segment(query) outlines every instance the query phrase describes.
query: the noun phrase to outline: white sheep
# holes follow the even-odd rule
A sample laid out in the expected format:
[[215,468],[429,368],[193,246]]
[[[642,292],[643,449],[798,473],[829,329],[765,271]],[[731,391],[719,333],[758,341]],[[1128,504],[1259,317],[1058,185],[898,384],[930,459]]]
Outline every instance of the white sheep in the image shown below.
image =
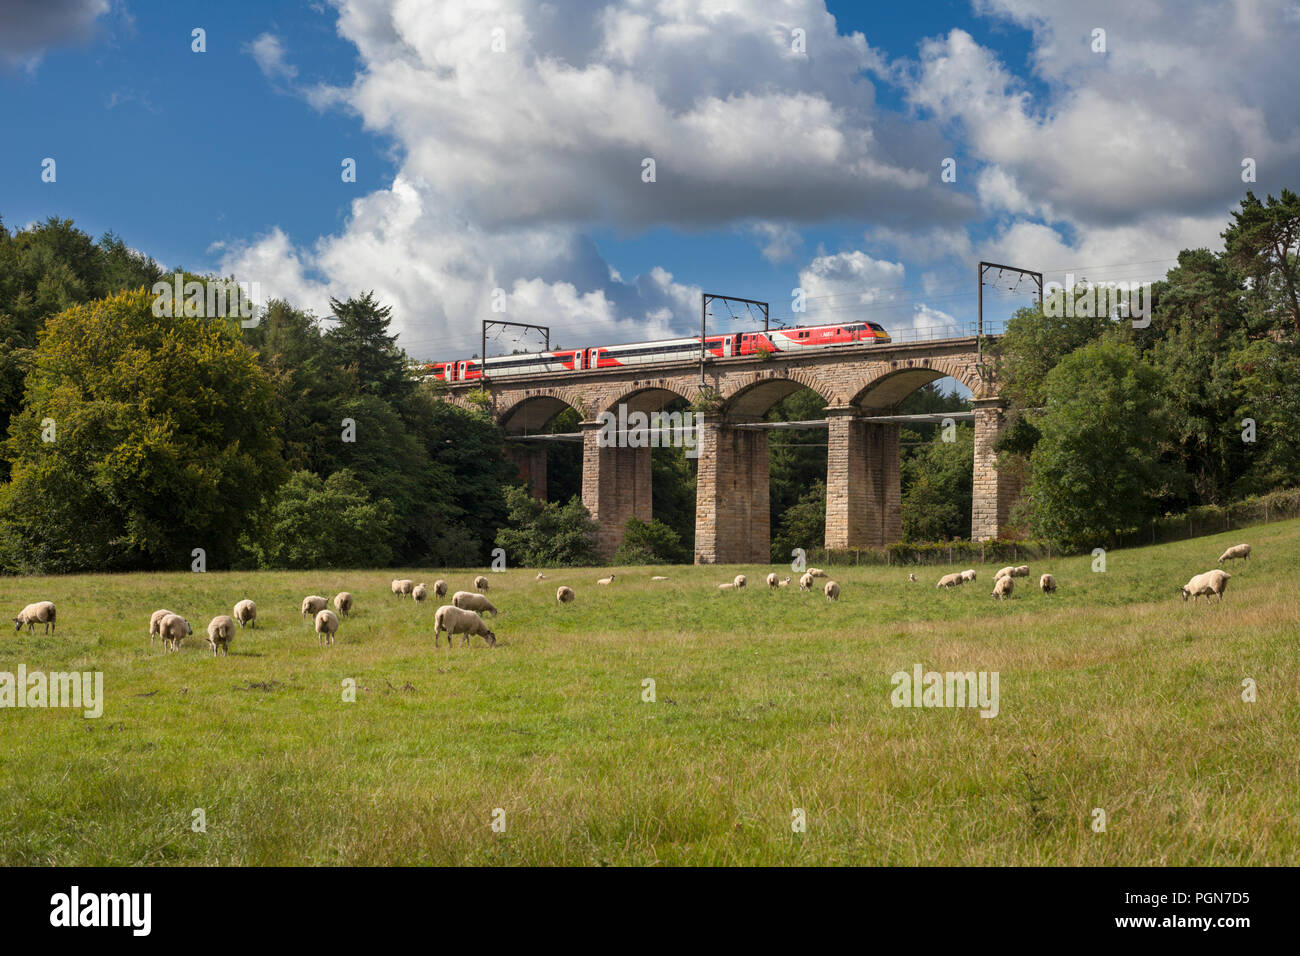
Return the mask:
[[778,581],[778,588],[786,588],[790,583],[792,579],[791,576],[786,576]]
[[453,635],[463,634],[463,644],[468,645],[470,636],[475,634],[483,637],[489,646],[494,646],[496,642],[496,635],[486,624],[478,614],[471,610],[448,605],[443,605],[435,612],[435,647],[437,647],[441,632],[445,630],[448,635],[448,644],[451,648]]
[[806,572],[800,577],[799,586],[801,591],[811,590],[814,577],[810,572]]
[[995,574],[994,579],[995,581],[1004,576],[1011,576],[1016,569],[1016,566],[1008,566],[1003,568],[1002,568]]
[[960,573],[951,573],[941,577],[936,586],[937,589],[961,586],[966,581]]
[[412,595],[413,599],[418,603],[423,602],[427,596],[427,588],[424,583],[420,583],[413,588]]
[[474,585],[475,589],[481,592],[486,592],[489,588],[489,580],[484,576],[480,575],[475,578]]
[[828,601],[834,601],[838,599],[840,592],[840,587],[834,580],[828,580],[824,588],[825,595]]
[[651,576],[651,581],[665,581],[670,579],[666,576],[661,575]]
[[233,616],[235,620],[241,628],[246,626],[255,627],[255,622],[257,613],[256,604],[251,600],[245,599],[238,602],[233,609]]
[[161,620],[159,633],[167,650],[177,653],[181,642],[184,638],[193,634],[192,628],[187,620],[176,614],[169,614]]
[[1181,594],[1184,601],[1191,597],[1194,603],[1199,596],[1204,595],[1208,598],[1211,594],[1216,594],[1221,602],[1231,575],[1227,572],[1217,569],[1194,576],[1181,590]]
[[999,577],[995,582],[992,595],[1002,600],[1012,595],[1014,588],[1014,578],[1010,574]]
[[399,579],[393,579],[391,583],[391,589],[393,594],[398,597],[402,596],[402,587],[401,589],[402,581]]
[[824,570],[816,568],[808,568],[806,572],[814,578],[823,577],[827,576]]
[[964,583],[976,582],[977,577],[976,571],[973,569],[968,569],[959,573]]
[[776,589],[778,586],[778,577],[776,573],[769,573],[766,577],[766,584],[771,589]]
[[400,595],[404,596],[412,594],[414,586],[414,582],[409,579],[402,579],[397,582],[400,589]]
[[458,591],[453,595],[452,604],[457,608],[479,612],[487,612],[496,617],[498,611],[486,596],[476,592]]
[[1055,593],[1057,586],[1054,576],[1049,573],[1045,573],[1040,578],[1039,586],[1043,593]]
[[611,585],[615,579],[615,574],[611,573],[608,577],[599,579],[597,580],[596,584],[603,586]]
[[1030,569],[1028,565],[1021,565],[1023,566],[1018,566],[1012,569],[1011,574],[1012,577],[1028,577],[1030,574]]
[[574,601],[575,596],[574,592],[569,586],[560,586],[557,590],[556,595],[557,603],[561,605]]
[[339,625],[338,617],[331,611],[324,609],[315,614],[315,629],[318,636],[318,643],[329,645],[334,644],[334,635]]
[[327,608],[329,602],[325,597],[317,595],[309,595],[303,599],[301,606],[301,613],[304,617],[310,615],[314,616],[319,612]]
[[19,631],[25,623],[28,627],[30,633],[34,630],[34,623],[44,623],[44,633],[49,634],[56,623],[56,610],[54,604],[48,601],[42,601],[25,606],[20,612],[18,617],[13,619],[16,626],[14,631]]
[[543,572],[539,571],[536,576],[536,580],[540,581],[542,580],[546,580],[546,576]]
[[740,589],[745,587],[747,583],[747,577],[743,574],[737,574],[732,581],[735,588]]
[[910,583],[914,583],[918,581],[918,579],[915,573],[909,573],[908,580]]
[[345,617],[349,616],[351,610],[353,606],[353,596],[350,592],[342,591],[336,595],[333,602],[336,609],[339,614]]
[[1249,558],[1251,551],[1251,545],[1247,544],[1238,544],[1227,549],[1219,558],[1217,563],[1221,564],[1228,560],[1241,559],[1245,560]]
[[434,583],[434,595],[440,598],[446,596],[448,588],[447,581],[440,579]]
[[211,620],[207,629],[208,641],[212,650],[213,656],[217,656],[219,647],[223,654],[228,656],[230,641],[233,639],[236,625],[234,620],[230,616],[220,615]]
[[154,640],[160,633],[160,629],[161,621],[166,617],[174,613],[166,609],[159,609],[152,613],[150,624],[150,639],[152,644]]
[[716,585],[716,586],[719,591],[730,591],[735,589],[736,585],[732,582],[727,582]]

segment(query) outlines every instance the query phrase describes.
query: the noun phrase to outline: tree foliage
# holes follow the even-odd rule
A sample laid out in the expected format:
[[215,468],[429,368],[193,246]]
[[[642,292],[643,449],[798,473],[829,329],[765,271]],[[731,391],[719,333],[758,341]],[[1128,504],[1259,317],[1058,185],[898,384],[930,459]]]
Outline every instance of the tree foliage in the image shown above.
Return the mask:
[[547,567],[593,565],[597,563],[596,538],[597,527],[579,498],[575,496],[565,505],[537,500],[524,488],[512,487],[505,490],[508,513],[505,526],[496,535],[496,545],[505,550],[508,563],[514,566]]

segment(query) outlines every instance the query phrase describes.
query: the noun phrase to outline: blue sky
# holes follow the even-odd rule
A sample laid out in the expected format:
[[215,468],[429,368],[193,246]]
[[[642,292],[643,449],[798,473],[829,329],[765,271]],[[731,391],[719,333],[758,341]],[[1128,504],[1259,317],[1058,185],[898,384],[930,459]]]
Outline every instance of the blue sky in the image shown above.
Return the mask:
[[[896,4],[747,0],[724,4],[659,2],[543,4],[514,0],[417,4],[372,0],[209,4],[136,0],[11,0],[0,13],[0,215],[10,230],[56,214],[97,235],[110,229],[167,265],[231,273],[325,315],[328,297],[375,289],[393,308],[402,343],[419,358],[454,357],[473,349],[482,317],[545,323],[565,346],[632,340],[681,332],[697,324],[700,290],[770,300],[774,317],[794,324],[870,317],[905,335],[910,328],[960,329],[975,318],[975,263],[983,258],[1103,280],[1158,278],[1185,246],[1215,246],[1228,213],[1247,188],[1274,193],[1300,172],[1300,130],[1283,83],[1300,26],[1296,3],[1281,0],[1132,10],[1119,0],[1088,5],[1001,0]],[[986,316],[996,323],[1029,297],[1006,286],[986,291]],[[1258,183],[1242,184],[1241,161],[1256,160]],[[804,288],[808,313],[792,313],[792,289]],[[506,291],[507,315],[489,311],[496,288]],[[57,161],[57,182],[41,182],[43,158]],[[356,183],[340,180],[343,158],[356,159]],[[656,181],[641,181],[644,158],[656,159]],[[956,160],[956,182],[940,178],[946,157]],[[192,51],[194,28],[205,30],[206,52]]]

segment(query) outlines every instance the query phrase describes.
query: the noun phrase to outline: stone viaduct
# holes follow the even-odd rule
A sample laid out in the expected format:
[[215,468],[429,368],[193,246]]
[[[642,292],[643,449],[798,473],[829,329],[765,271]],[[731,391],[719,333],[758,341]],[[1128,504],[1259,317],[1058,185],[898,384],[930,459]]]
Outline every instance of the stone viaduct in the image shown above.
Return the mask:
[[[825,547],[839,549],[878,547],[902,539],[898,421],[878,420],[918,387],[950,375],[972,391],[975,433],[972,540],[997,537],[1020,490],[1015,476],[1000,474],[993,445],[1004,418],[995,385],[980,374],[976,338],[965,337],[913,343],[838,347],[817,353],[710,359],[704,367],[704,388],[698,362],[678,362],[612,369],[544,374],[450,385],[450,400],[465,404],[467,391],[483,387],[490,394],[491,412],[509,436],[539,435],[566,406],[580,412],[583,451],[582,500],[599,526],[598,545],[601,555],[610,556],[621,542],[627,517],[652,518],[650,447],[601,447],[599,415],[625,404],[628,411],[657,412],[678,398],[706,411],[699,415],[695,563],[770,563],[768,431],[757,425],[772,406],[799,389],[809,387],[826,401],[828,459]],[[538,496],[546,497],[546,446],[538,442],[511,443],[507,451]]]

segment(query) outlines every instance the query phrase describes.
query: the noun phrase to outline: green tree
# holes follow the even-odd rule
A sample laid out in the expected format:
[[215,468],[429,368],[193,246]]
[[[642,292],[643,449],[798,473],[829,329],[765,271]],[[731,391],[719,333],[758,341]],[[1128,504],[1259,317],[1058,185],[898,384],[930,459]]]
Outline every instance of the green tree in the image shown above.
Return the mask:
[[1270,195],[1264,203],[1248,191],[1239,208],[1232,213],[1233,222],[1222,234],[1227,258],[1241,273],[1252,279],[1253,298],[1259,302],[1279,305],[1278,314],[1287,316],[1290,332],[1300,337],[1300,295],[1297,291],[1297,254],[1300,250],[1300,196],[1288,189],[1282,189],[1279,200]]
[[399,522],[388,499],[373,499],[367,487],[345,468],[324,479],[307,471],[296,471],[279,490],[272,509],[255,541],[248,544],[261,568],[307,570],[317,568],[363,568],[388,565],[394,556],[391,544]]
[[1039,536],[1071,546],[1101,543],[1111,540],[1115,534],[1136,529],[1160,512],[1161,504],[1179,491],[1184,474],[1162,457],[1161,450],[1171,444],[1171,428],[1166,413],[1160,373],[1142,362],[1134,346],[1109,337],[1079,348],[1064,358],[1048,375],[1043,389],[1046,408],[1037,424],[1043,435],[1032,456],[1033,476],[1030,490],[1032,527]]
[[536,499],[524,488],[512,487],[505,490],[508,512],[507,525],[497,533],[496,544],[505,550],[508,561],[514,566],[547,567],[593,565],[597,563],[596,537],[597,527],[579,498],[573,497],[565,506]]
[[227,566],[236,555],[239,531],[263,509],[285,475],[274,430],[277,418],[272,388],[249,349],[236,339],[227,322],[185,317],[154,317],[150,292],[142,289],[66,310],[46,321],[26,382],[24,410],[12,420],[5,452],[13,464],[12,479],[0,495],[0,520],[9,560],[22,570],[48,572],[190,567],[192,549],[203,548],[210,567]]
[[943,442],[941,433],[900,462],[902,491],[902,516],[903,536],[906,541],[935,541],[968,537],[971,529],[973,469],[973,427],[963,425],[956,427],[953,442]]
[[626,565],[676,564],[690,563],[691,554],[684,546],[680,536],[671,528],[661,521],[652,519],[648,524],[633,516],[626,522],[624,539],[613,558],[613,564]]
[[391,307],[379,305],[371,291],[342,301],[331,298],[330,303],[336,323],[324,336],[333,364],[352,373],[362,393],[373,394],[391,402],[401,402],[415,387],[409,374],[407,356],[396,344],[396,337],[388,332],[391,321]]
[[819,480],[789,508],[782,515],[777,533],[773,536],[771,548],[772,562],[780,564],[789,562],[792,551],[797,548],[807,550],[822,547],[825,541],[826,491],[824,481]]

